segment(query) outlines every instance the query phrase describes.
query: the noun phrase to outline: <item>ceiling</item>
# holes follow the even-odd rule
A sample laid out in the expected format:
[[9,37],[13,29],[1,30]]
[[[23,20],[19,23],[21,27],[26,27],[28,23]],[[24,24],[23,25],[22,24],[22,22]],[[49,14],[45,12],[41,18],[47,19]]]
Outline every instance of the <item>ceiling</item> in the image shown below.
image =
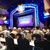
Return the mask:
[[16,5],[16,1],[12,0],[0,0],[0,7],[3,8],[8,8],[14,5],[15,3]]
[[[2,8],[6,9],[10,9],[11,7],[11,9],[15,7],[19,4],[24,3],[36,3],[41,0],[36,1],[38,0],[0,0],[0,10]],[[50,14],[50,9],[46,11],[49,11]]]
[[[34,0],[28,0],[30,1],[24,0],[0,0],[0,7],[2,8],[9,8],[10,7],[17,6],[17,4],[25,3],[26,2],[30,2],[31,1],[32,2]],[[3,7],[3,6],[4,6],[5,7]]]

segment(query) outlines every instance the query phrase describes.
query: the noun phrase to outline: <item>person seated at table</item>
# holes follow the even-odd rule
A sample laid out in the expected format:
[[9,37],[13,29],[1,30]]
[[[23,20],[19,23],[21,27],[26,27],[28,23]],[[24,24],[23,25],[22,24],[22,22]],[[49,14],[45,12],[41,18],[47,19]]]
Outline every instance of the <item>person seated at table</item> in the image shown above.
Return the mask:
[[21,34],[17,34],[17,39],[19,48],[18,46],[18,49],[21,50],[30,50],[29,43],[29,41],[25,38],[23,38]]

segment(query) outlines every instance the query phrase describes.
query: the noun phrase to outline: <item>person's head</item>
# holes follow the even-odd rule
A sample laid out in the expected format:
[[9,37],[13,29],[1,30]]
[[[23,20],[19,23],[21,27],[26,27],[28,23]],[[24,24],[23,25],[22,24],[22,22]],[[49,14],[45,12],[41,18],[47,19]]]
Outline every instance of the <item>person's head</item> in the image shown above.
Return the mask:
[[22,38],[22,35],[20,34],[18,34],[16,35],[17,39]]
[[13,29],[15,32],[16,28],[17,27],[13,27],[12,31]]
[[22,29],[20,28],[18,28],[18,33],[22,31]]
[[31,29],[29,29],[29,33],[32,33]]
[[25,33],[29,33],[29,30],[25,30]]
[[50,30],[48,28],[47,30],[48,34]]
[[46,33],[47,31],[47,29],[43,29],[43,32]]
[[33,27],[33,30],[37,30],[37,28],[35,27]]
[[36,28],[37,30],[40,29],[40,26],[37,26]]
[[22,28],[22,32],[23,31],[26,29]]

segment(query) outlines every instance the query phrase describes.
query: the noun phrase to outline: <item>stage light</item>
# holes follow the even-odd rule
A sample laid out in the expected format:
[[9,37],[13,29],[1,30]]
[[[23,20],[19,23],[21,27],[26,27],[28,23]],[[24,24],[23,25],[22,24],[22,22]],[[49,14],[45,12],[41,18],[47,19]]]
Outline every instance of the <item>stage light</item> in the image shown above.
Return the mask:
[[47,12],[43,14],[45,15],[43,16],[46,16],[50,14]]
[[3,22],[6,24],[8,24],[8,21],[6,20]]
[[44,18],[48,18],[49,17],[49,13],[47,12],[44,13]]
[[6,20],[6,17],[3,17],[3,20]]
[[25,7],[21,4],[22,5],[18,5],[18,11],[19,13],[23,13],[25,9]]

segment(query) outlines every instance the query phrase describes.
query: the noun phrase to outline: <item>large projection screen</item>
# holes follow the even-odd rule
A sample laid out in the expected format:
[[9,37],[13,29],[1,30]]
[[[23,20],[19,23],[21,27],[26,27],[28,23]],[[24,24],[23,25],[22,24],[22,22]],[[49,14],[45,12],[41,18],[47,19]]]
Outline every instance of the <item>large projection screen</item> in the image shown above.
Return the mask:
[[33,26],[33,16],[31,15],[26,15],[28,16],[23,16],[18,18],[18,27],[24,27],[29,26]]

